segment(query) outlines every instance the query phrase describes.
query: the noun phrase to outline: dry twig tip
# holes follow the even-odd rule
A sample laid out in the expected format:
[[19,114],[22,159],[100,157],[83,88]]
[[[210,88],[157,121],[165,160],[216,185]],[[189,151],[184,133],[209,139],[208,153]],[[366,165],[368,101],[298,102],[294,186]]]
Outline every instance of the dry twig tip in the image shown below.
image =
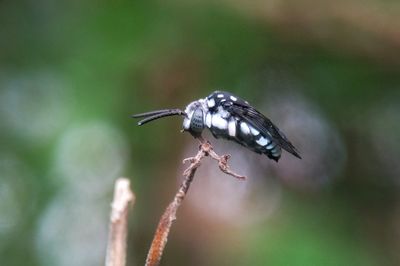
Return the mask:
[[176,218],[176,214],[179,207],[184,199],[192,181],[195,173],[201,162],[204,157],[209,156],[218,162],[219,167],[221,171],[243,181],[246,177],[237,174],[230,170],[228,163],[229,155],[220,156],[214,152],[212,145],[201,137],[199,138],[200,144],[199,150],[196,156],[187,158],[183,160],[183,163],[191,162],[189,166],[183,173],[184,179],[172,202],[168,206],[165,211],[160,220],[153,239],[146,261],[146,266],[154,266],[159,265],[168,237],[172,223]]
[[113,201],[111,205],[111,210],[109,230],[109,235],[107,249],[106,262],[106,266],[124,266],[126,261],[126,246],[127,234],[128,214],[129,206],[133,205],[135,197],[130,188],[130,183],[129,179],[124,178],[120,178],[116,180],[114,192],[114,197]]

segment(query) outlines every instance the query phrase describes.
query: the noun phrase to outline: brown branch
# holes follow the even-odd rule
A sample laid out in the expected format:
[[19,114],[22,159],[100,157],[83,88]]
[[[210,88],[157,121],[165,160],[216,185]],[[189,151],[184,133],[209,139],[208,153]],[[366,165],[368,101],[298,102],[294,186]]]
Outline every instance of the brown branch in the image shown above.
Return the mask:
[[196,156],[187,158],[183,160],[183,163],[190,162],[190,166],[183,172],[184,179],[172,202],[168,206],[165,211],[160,220],[153,239],[146,261],[146,266],[154,266],[159,265],[168,237],[173,222],[176,218],[176,214],[179,207],[184,199],[196,172],[201,163],[201,161],[204,157],[209,156],[218,161],[220,170],[227,174],[242,180],[246,178],[231,171],[227,163],[230,156],[226,155],[220,156],[214,152],[212,145],[207,141],[200,137],[200,145],[199,150]]
[[130,181],[125,178],[120,178],[115,182],[114,197],[110,216],[109,235],[107,249],[106,261],[105,266],[124,266],[126,261],[126,247],[127,233],[128,213],[129,205],[133,205],[135,197],[130,188]]

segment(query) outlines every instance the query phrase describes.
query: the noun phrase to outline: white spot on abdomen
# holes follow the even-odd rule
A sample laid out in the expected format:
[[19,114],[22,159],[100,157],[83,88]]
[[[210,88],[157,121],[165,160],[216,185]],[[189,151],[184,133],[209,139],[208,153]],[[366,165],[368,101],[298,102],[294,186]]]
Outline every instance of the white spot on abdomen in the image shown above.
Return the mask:
[[222,130],[223,130],[227,129],[228,125],[228,122],[220,116],[221,115],[217,113],[213,115],[212,116],[212,126],[213,126]]
[[236,134],[236,123],[235,119],[232,118],[229,122],[228,125],[228,132],[230,136],[234,137]]
[[234,96],[230,96],[230,99],[233,101],[237,101],[237,98]]
[[268,144],[269,142],[269,140],[267,138],[261,137],[255,142],[262,146],[264,146]]
[[267,146],[266,147],[267,149],[271,149],[275,147],[277,145],[273,142],[272,142]]
[[243,122],[240,123],[240,128],[243,134],[248,135],[250,132],[249,125],[248,127],[247,123]]
[[275,147],[271,152],[273,156],[278,157],[280,155],[281,151],[281,149],[277,147]]
[[260,132],[253,127],[251,126],[249,127],[251,132],[254,136],[257,136]]
[[222,94],[218,94],[217,97],[219,98],[223,98],[225,96]]

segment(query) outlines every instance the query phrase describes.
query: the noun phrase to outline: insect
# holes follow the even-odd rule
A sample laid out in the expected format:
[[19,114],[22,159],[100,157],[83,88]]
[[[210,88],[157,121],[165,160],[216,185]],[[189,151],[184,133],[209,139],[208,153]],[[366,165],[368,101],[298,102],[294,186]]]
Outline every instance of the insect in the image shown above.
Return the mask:
[[179,115],[184,116],[183,125],[183,131],[189,132],[192,136],[196,138],[200,137],[204,129],[207,127],[215,138],[222,138],[234,141],[257,153],[266,155],[277,162],[280,158],[283,149],[300,159],[302,158],[299,153],[293,145],[278,127],[273,124],[270,120],[244,100],[228,92],[220,91],[215,91],[205,98],[190,103],[183,111],[179,109],[167,109],[159,110],[133,115],[132,118],[144,118],[138,122],[139,126],[149,122],[163,117]]

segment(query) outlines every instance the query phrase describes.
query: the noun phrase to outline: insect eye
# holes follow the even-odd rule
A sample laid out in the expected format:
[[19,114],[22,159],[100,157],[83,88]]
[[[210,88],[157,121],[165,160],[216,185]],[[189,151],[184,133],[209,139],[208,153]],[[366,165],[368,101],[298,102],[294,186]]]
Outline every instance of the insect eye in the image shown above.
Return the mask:
[[203,116],[203,112],[201,108],[196,108],[194,112],[193,113],[190,123],[190,128],[192,132],[197,133],[201,133],[204,128]]

